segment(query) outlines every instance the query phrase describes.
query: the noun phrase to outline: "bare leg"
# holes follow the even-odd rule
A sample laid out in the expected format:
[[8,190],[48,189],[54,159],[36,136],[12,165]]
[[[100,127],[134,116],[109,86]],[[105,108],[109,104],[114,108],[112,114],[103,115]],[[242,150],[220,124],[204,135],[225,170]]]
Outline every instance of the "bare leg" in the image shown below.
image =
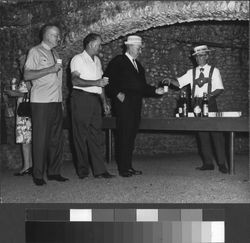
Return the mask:
[[21,173],[23,172],[32,166],[32,156],[31,143],[27,144],[22,144],[23,161],[23,167],[20,172]]

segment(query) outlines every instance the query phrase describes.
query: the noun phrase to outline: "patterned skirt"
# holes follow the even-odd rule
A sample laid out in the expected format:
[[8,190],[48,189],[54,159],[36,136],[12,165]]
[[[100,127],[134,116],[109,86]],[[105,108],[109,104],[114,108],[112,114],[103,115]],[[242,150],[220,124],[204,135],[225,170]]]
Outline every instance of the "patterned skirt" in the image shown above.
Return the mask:
[[31,118],[25,117],[21,117],[17,115],[16,118],[16,143],[24,144],[28,144],[31,143],[32,135],[32,129],[31,122]]

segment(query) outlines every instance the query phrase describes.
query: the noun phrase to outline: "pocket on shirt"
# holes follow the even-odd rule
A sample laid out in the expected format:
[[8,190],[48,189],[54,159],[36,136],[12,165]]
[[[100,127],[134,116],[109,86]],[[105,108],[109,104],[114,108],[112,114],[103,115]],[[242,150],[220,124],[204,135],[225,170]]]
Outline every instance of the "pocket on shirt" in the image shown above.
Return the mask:
[[40,63],[41,67],[49,67],[53,65],[53,63],[47,59],[43,57],[41,58],[40,59]]

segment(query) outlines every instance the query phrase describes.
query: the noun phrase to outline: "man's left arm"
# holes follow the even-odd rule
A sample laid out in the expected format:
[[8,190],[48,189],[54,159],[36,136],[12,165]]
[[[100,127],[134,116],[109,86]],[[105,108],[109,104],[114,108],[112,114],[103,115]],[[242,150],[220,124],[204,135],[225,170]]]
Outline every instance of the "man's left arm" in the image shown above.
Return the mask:
[[148,84],[146,84],[147,86],[148,91],[145,92],[145,96],[152,97],[161,97],[165,92],[164,93],[164,88],[162,87],[158,87],[158,88],[154,86],[152,86]]
[[164,88],[160,87],[158,88],[154,86],[147,84],[145,75],[145,71],[143,67],[141,67],[141,69],[143,73],[142,76],[143,74],[143,80],[144,84],[143,91],[143,96],[146,97],[161,97],[164,93]]

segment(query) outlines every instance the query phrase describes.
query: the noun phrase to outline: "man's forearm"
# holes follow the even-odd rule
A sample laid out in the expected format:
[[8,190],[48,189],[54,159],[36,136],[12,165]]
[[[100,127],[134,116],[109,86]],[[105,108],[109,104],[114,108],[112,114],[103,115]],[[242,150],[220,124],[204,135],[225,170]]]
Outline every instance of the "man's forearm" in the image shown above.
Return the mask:
[[24,80],[26,81],[38,79],[43,77],[54,72],[53,71],[51,68],[52,67],[47,67],[49,68],[45,68],[40,70],[24,70]]
[[170,80],[169,78],[169,84],[171,84],[179,88],[180,86],[178,80],[176,79],[171,78]]
[[102,87],[102,93],[100,95],[101,99],[103,104],[107,104],[107,101],[104,89]]
[[98,86],[99,86],[99,80],[86,80],[76,76],[75,75],[72,79],[72,82],[74,86],[83,87]]

